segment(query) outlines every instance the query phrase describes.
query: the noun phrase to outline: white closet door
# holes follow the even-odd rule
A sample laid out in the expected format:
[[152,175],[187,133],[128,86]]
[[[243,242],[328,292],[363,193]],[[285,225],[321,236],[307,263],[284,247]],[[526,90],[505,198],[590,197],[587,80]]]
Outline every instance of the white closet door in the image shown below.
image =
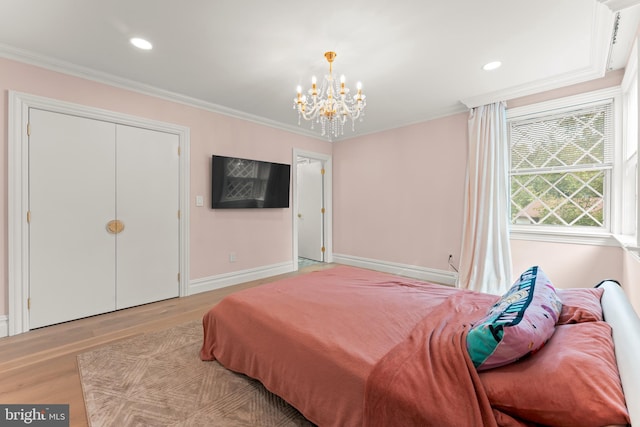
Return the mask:
[[34,109],[30,109],[29,117],[31,133],[29,140],[29,208],[31,215],[29,230],[29,290],[30,296],[29,327],[34,328],[115,310],[115,238],[105,230],[107,222],[115,218],[114,200],[115,194],[115,124]]
[[117,192],[116,201],[117,217],[124,225],[124,230],[117,235],[117,278],[116,305],[118,309],[179,296],[179,220],[178,216],[179,204],[179,136],[135,127],[117,125]]

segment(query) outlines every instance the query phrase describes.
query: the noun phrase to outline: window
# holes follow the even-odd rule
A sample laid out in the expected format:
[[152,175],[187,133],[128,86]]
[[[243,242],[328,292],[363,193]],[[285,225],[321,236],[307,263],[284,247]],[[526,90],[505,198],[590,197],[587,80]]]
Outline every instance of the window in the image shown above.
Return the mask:
[[614,106],[619,98],[619,89],[615,88],[525,107],[516,108],[508,110],[508,135],[510,147],[510,217],[512,231],[551,235],[605,235],[614,231],[616,207],[611,205],[619,200],[614,183],[616,165],[615,156],[617,123]]

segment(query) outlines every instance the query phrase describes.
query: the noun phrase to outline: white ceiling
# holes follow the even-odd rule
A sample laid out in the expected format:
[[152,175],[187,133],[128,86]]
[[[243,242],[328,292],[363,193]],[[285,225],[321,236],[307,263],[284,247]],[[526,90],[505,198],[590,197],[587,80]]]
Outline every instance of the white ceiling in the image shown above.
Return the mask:
[[[355,80],[362,81],[368,104],[363,123],[357,122],[355,134],[346,126],[344,138],[390,129],[465,110],[473,106],[526,95],[603,76],[606,70],[624,68],[638,28],[640,0],[414,0],[408,1],[366,0],[309,2],[297,0],[180,0],[0,0],[0,56],[35,64],[177,100],[305,134],[319,136],[318,125],[312,134],[306,121],[298,127],[297,113],[291,108],[297,84],[308,88],[311,75],[321,76],[328,71],[324,51],[337,51],[333,72],[347,75],[347,86],[355,87]],[[145,37],[155,45],[152,51],[139,51],[127,42],[133,36]],[[492,72],[482,71],[482,64],[499,59],[504,66]],[[621,12],[616,31],[616,15]]]

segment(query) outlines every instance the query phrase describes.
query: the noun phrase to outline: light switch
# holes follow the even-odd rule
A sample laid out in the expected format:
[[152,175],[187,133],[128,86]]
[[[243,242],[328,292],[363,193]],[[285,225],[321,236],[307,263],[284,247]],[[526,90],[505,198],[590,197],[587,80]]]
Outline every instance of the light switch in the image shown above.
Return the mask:
[[201,207],[205,205],[204,204],[203,196],[196,196],[196,205],[197,207]]

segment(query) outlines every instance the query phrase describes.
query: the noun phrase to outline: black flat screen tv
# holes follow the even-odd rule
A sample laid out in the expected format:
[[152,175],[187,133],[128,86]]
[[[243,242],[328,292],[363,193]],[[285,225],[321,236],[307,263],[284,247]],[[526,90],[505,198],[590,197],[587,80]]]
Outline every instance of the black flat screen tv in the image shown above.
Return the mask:
[[212,209],[273,208],[289,208],[290,179],[290,165],[249,159],[212,155]]

